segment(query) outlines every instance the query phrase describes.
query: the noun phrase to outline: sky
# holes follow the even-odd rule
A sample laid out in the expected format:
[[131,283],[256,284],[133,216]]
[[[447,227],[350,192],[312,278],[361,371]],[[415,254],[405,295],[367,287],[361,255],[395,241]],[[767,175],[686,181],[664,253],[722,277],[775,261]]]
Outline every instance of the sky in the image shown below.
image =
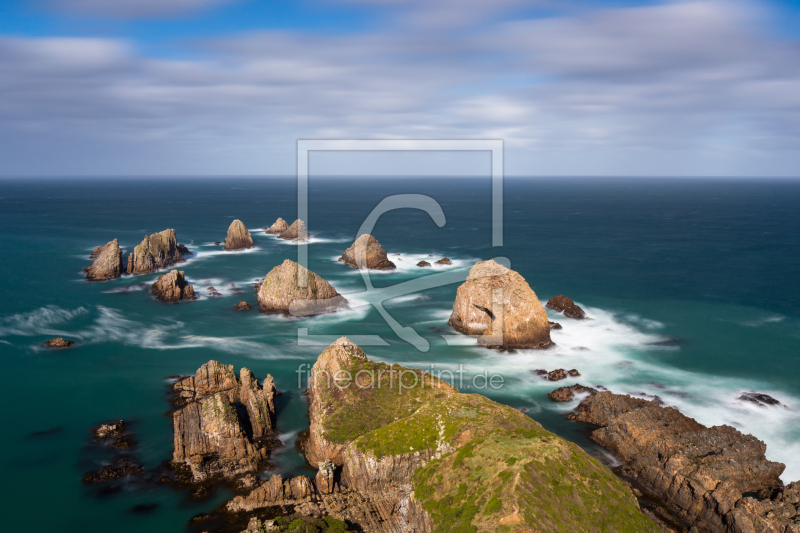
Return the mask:
[[[505,174],[528,176],[800,176],[800,1],[726,0],[652,2],[627,0],[306,0],[291,2],[247,0],[0,0],[0,176],[227,175],[294,175],[297,139],[503,139]],[[318,174],[385,173],[476,174],[490,168],[485,155],[350,154],[314,158],[310,169]]]

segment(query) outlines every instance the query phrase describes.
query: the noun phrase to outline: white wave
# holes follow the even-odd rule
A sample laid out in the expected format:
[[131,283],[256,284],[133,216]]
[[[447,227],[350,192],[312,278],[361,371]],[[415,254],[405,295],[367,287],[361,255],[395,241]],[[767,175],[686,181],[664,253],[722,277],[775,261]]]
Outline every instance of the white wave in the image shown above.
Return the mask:
[[[396,269],[384,270],[369,270],[370,276],[380,276],[401,275],[405,276],[411,274],[424,275],[431,272],[439,272],[447,270],[462,269],[471,268],[480,259],[468,258],[455,258],[447,256],[443,254],[424,254],[388,253],[387,258],[396,265]],[[341,255],[331,256],[331,260],[341,264],[344,272],[360,277],[362,273],[358,270],[338,261]],[[445,257],[448,257],[453,263],[449,265],[445,264],[438,264],[435,262]],[[421,261],[425,261],[431,264],[429,267],[420,267],[416,265]]]
[[741,322],[742,325],[750,327],[758,327],[766,324],[782,322],[787,317],[781,316],[772,316],[764,318],[746,321]]
[[296,246],[302,244],[312,244],[335,243],[343,243],[350,242],[350,240],[345,238],[339,238],[317,237],[312,234],[306,241],[299,241],[287,239],[283,239],[275,237],[276,242],[284,244],[292,245]]
[[266,253],[265,249],[258,246],[258,242],[255,247],[238,250],[224,250],[223,245],[219,245],[217,246],[212,243],[208,243],[201,246],[215,248],[212,250],[196,250],[193,255],[185,258],[185,262],[176,266],[187,265],[210,258],[220,256],[231,256],[243,254],[251,254]]
[[0,340],[0,343],[3,344],[11,346],[14,346],[13,343],[10,342],[5,340]]
[[51,305],[32,311],[0,318],[0,337],[12,335],[24,336],[45,335],[67,335],[65,331],[54,329],[54,326],[64,324],[79,316],[85,315],[89,312],[87,308],[81,307],[71,310]]

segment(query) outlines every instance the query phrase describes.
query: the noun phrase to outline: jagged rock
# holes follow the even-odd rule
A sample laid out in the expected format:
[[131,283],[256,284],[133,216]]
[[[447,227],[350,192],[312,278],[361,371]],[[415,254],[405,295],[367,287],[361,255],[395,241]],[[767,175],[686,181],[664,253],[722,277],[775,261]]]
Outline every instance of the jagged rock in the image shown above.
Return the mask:
[[295,262],[287,259],[280,265],[273,268],[264,279],[258,291],[258,302],[262,312],[290,314],[296,316],[307,316],[335,311],[346,306],[347,302],[330,284],[319,276]]
[[427,261],[421,260],[423,261],[418,262],[416,266],[419,267],[429,267],[432,265]]
[[227,236],[224,241],[224,250],[238,250],[252,248],[254,244],[251,234],[240,220],[236,219],[231,224],[228,229]]
[[452,263],[452,262],[449,258],[445,257],[435,262],[436,264],[440,264],[451,265]]
[[569,369],[568,372],[569,376],[576,377],[581,375],[577,369]]
[[746,392],[741,395],[737,399],[750,402],[760,406],[778,406],[782,404],[779,401],[772,397],[768,395],[763,393],[751,392]]
[[357,238],[355,242],[349,247],[339,259],[346,264],[355,268],[362,268],[382,270],[392,269],[397,268],[395,264],[388,260],[386,252],[377,240],[372,235],[364,234]]
[[286,230],[279,234],[279,238],[300,241],[306,241],[309,237],[305,224],[302,220],[296,219]]
[[84,473],[83,483],[99,483],[135,475],[139,475],[144,473],[144,468],[134,459],[130,457],[123,457],[113,461],[111,464],[105,466],[98,471]]
[[127,274],[143,274],[165,268],[177,263],[186,262],[178,250],[175,229],[169,229],[145,237],[129,256],[127,267]]
[[567,375],[565,369],[558,369],[548,372],[547,377],[549,381],[556,381],[566,379]]
[[558,402],[565,402],[570,401],[574,398],[576,394],[594,394],[598,392],[596,388],[588,387],[578,384],[576,384],[571,386],[558,388],[548,394],[551,400]]
[[264,228],[268,234],[280,234],[288,230],[289,226],[284,219],[278,218],[274,224],[268,229]]
[[575,319],[585,319],[585,312],[573,302],[573,300],[562,295],[559,295],[548,300],[546,307],[563,313],[567,317]]
[[246,301],[242,301],[242,302],[237,303],[234,307],[235,310],[244,311],[248,311],[252,309],[252,308]]
[[326,461],[319,463],[319,469],[315,479],[316,486],[320,494],[330,494],[334,492],[335,484],[335,478],[334,480],[335,471],[334,464],[330,461]]
[[135,443],[132,439],[132,434],[127,431],[126,424],[122,419],[114,422],[101,424],[92,430],[95,440],[102,442],[109,442],[116,448],[125,449],[133,447]]
[[92,264],[84,269],[86,273],[86,279],[92,281],[101,281],[120,277],[123,270],[122,253],[117,238],[110,242],[94,249],[90,257],[94,260]]
[[552,330],[558,330],[562,329],[562,325],[559,323],[551,321],[548,322],[551,331]]
[[489,347],[506,349],[521,348],[543,348],[551,345],[550,330],[546,312],[534,292],[520,274],[490,260],[476,263],[471,270],[466,282],[459,287],[449,322],[455,329],[472,336],[478,336],[478,343]]
[[[800,518],[794,505],[800,501],[800,494],[793,487],[786,491],[778,478],[785,468],[783,464],[769,461],[765,458],[766,445],[756,438],[724,425],[707,428],[673,408],[659,406],[657,402],[599,391],[579,404],[573,419],[600,427],[589,435],[596,442],[606,448],[623,461],[619,474],[668,511],[677,522],[694,531],[717,533],[769,532],[778,533],[800,528]],[[749,496],[752,492],[763,496],[766,501],[759,501]],[[793,494],[796,500],[788,503],[784,498],[786,494]]]
[[168,302],[177,302],[183,300],[193,300],[196,298],[193,287],[186,282],[183,271],[173,270],[165,274],[160,275],[158,279],[151,287],[151,292],[158,300]]
[[177,247],[179,253],[183,256],[194,255],[194,253],[189,250],[184,244],[178,244]]
[[258,383],[250,370],[243,368],[240,373],[241,380],[236,378],[232,365],[224,365],[216,361],[210,361],[199,369],[194,376],[183,378],[174,384],[173,390],[178,396],[176,403],[186,405],[173,414],[174,434],[173,463],[190,467],[193,480],[197,482],[218,476],[230,478],[242,474],[256,471],[268,457],[270,448],[276,444],[270,437],[274,432],[274,397],[277,393],[271,376],[267,376],[262,387]]
[[60,337],[56,337],[45,342],[45,346],[49,348],[65,348],[72,345],[76,342],[71,340],[66,340]]

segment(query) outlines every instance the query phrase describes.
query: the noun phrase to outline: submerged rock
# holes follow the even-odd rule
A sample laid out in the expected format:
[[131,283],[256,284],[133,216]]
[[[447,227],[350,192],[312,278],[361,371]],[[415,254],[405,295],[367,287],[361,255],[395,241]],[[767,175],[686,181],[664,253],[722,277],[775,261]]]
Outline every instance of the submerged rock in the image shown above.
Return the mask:
[[293,222],[286,230],[279,234],[279,238],[290,240],[303,241],[308,241],[309,235],[304,222],[298,219]]
[[224,241],[224,249],[228,251],[245,249],[254,247],[254,243],[251,234],[240,220],[236,219],[231,224],[228,229],[227,236]]
[[274,224],[268,228],[264,228],[268,234],[280,234],[288,230],[289,226],[285,220],[279,217]]
[[152,272],[185,261],[178,250],[175,229],[169,229],[145,237],[129,256],[127,270],[128,274],[140,274]]
[[45,342],[45,346],[49,348],[66,348],[74,344],[76,342],[71,340],[66,340],[60,337],[56,337]]
[[280,313],[303,316],[332,312],[347,306],[347,301],[326,281],[319,276],[295,262],[287,259],[280,265],[273,268],[264,279],[258,291],[258,301],[261,311],[268,313]]
[[395,264],[388,260],[386,252],[377,240],[372,235],[364,234],[357,238],[355,242],[349,247],[339,259],[346,264],[355,268],[362,268],[382,270],[392,269],[397,268]]
[[583,310],[573,302],[573,300],[562,295],[560,295],[549,299],[545,307],[561,312],[567,317],[575,319],[582,319],[586,318]]
[[140,475],[144,473],[144,469],[140,463],[131,457],[122,457],[115,460],[110,464],[103,467],[99,470],[85,473],[83,479],[83,483],[100,483],[132,476]]
[[248,311],[252,309],[252,308],[246,301],[242,301],[242,302],[237,303],[234,307],[235,310],[242,311]]
[[117,238],[110,242],[94,249],[90,257],[94,259],[93,263],[84,269],[86,275],[86,279],[92,281],[100,281],[112,279],[120,277],[123,270],[122,253]]
[[548,322],[551,331],[552,330],[558,330],[562,329],[562,325],[559,323],[551,321]]
[[158,300],[166,302],[177,302],[183,300],[193,300],[196,298],[193,287],[185,279],[183,271],[173,270],[160,276],[151,288],[151,292]]
[[240,379],[235,376],[233,365],[224,365],[216,361],[210,361],[199,369],[193,377],[184,378],[174,384],[173,391],[178,395],[178,402],[186,405],[173,414],[174,436],[173,464],[189,466],[194,482],[198,482],[218,476],[229,478],[242,474],[257,471],[269,456],[269,450],[277,445],[274,436],[274,398],[277,392],[270,374],[260,386],[251,371],[245,368],[241,368]]
[[101,442],[106,442],[111,444],[116,448],[125,449],[133,447],[135,443],[132,439],[133,435],[127,429],[125,422],[121,419],[113,422],[101,424],[92,430],[95,440]]
[[753,392],[746,392],[739,396],[738,400],[747,401],[753,403],[760,406],[777,406],[782,405],[779,401],[772,397],[768,395],[763,393]]
[[471,270],[466,282],[459,287],[449,322],[455,329],[472,336],[478,336],[478,343],[488,347],[508,349],[521,348],[543,348],[551,345],[550,328],[545,310],[533,291],[521,275],[493,261],[489,260],[476,263]]

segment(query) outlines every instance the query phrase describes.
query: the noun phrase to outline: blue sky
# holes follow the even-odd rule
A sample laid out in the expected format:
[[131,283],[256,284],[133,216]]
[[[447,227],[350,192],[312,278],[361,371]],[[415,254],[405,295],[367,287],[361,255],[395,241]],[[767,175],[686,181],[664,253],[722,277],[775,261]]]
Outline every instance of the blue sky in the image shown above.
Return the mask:
[[[231,0],[0,0],[0,175],[113,175],[292,174],[297,138],[502,138],[506,147],[506,172],[517,175],[699,175],[800,176],[800,2],[731,0],[649,2],[561,0],[309,0],[298,2]],[[359,161],[355,154],[350,161],[330,158],[330,172],[403,172],[402,158]],[[416,172],[428,165],[431,173],[467,173],[482,165],[438,158],[408,167]]]

